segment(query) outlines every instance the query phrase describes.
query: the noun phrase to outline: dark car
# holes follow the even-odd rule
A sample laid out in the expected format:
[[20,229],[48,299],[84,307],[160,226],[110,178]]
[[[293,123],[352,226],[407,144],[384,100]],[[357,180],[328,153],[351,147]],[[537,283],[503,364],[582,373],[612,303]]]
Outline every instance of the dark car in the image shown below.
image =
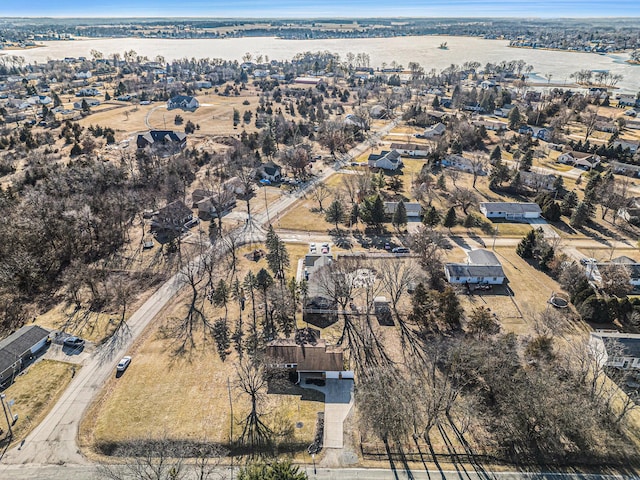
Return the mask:
[[76,348],[84,346],[85,342],[85,340],[80,338],[76,336],[71,336],[64,339],[63,345],[67,347]]

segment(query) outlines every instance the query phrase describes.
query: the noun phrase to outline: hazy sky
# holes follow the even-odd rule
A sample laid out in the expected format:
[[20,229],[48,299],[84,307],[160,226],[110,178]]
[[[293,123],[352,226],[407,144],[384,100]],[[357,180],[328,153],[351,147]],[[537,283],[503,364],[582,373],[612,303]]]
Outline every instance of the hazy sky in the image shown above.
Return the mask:
[[78,16],[109,16],[113,17],[140,16],[164,17],[171,16],[187,17],[192,16],[223,17],[352,17],[391,16],[508,17],[587,17],[640,16],[640,0],[616,0],[610,3],[599,0],[397,0],[277,0],[270,1],[252,0],[100,0],[30,0],[21,2],[13,0],[0,0],[0,16],[55,16],[59,17]]

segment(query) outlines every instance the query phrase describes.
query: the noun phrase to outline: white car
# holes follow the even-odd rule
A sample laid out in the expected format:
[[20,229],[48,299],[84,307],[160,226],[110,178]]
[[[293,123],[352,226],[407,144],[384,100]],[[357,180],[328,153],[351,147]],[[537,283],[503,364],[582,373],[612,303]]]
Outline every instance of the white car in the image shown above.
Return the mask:
[[315,253],[316,251],[316,245],[315,243],[311,243],[309,246],[310,253]]
[[127,368],[131,362],[131,358],[130,356],[126,356],[121,359],[116,368],[117,372],[124,372]]

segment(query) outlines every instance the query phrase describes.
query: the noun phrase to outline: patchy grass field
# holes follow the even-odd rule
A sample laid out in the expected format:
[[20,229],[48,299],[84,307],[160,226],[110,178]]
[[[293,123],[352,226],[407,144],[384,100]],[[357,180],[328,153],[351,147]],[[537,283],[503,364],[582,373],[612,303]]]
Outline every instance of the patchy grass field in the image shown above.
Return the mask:
[[[72,378],[74,368],[81,368],[68,363],[50,360],[41,360],[32,365],[16,378],[14,383],[3,392],[6,396],[6,401],[15,400],[14,406],[10,408],[12,412],[20,417],[13,428],[14,438],[14,443],[23,439],[33,428],[39,424],[58,400],[67,387]],[[6,430],[3,418],[0,424],[2,429]]]

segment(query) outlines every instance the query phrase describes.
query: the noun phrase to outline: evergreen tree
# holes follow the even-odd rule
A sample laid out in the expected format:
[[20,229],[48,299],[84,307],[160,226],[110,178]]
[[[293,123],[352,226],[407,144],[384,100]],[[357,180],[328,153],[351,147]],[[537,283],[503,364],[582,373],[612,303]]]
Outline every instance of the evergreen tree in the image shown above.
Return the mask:
[[459,300],[458,296],[452,287],[447,286],[443,292],[439,294],[439,316],[444,323],[448,326],[449,329],[458,330],[460,327],[464,312]]
[[432,102],[432,106],[435,110],[439,110],[440,108],[440,102],[438,97],[437,94],[434,98]]
[[373,225],[378,231],[386,220],[386,215],[383,202],[379,194],[365,199],[362,205],[360,213],[360,218],[368,225]]
[[492,168],[489,179],[490,179],[490,188],[496,188],[502,186],[503,183],[511,179],[511,174],[510,170],[508,166],[502,163],[501,159],[498,158]]
[[343,222],[345,217],[345,211],[343,203],[340,199],[336,198],[329,206],[325,213],[325,218],[327,222],[335,225],[336,231],[339,231],[339,223]]
[[520,112],[517,106],[510,111],[510,112],[508,116],[509,126],[510,130],[515,130],[519,128],[522,122],[522,120]]
[[523,171],[530,171],[531,168],[533,164],[533,151],[530,149],[528,149],[523,156],[520,162],[519,163],[519,169]]
[[578,202],[578,198],[577,194],[573,191],[569,191],[564,197],[560,205],[562,215],[570,215],[575,207],[577,206]]
[[585,201],[581,201],[574,210],[570,220],[570,224],[574,227],[579,228],[585,225],[591,217],[591,207],[589,203]]
[[360,216],[360,212],[359,207],[357,203],[354,203],[351,209],[350,214],[350,224],[353,225],[357,224]]
[[564,189],[564,181],[562,176],[558,175],[555,179],[553,185],[553,190],[559,193],[560,193],[565,190]]
[[457,223],[457,218],[454,207],[450,207],[446,214],[446,215],[443,221],[443,226],[447,228],[451,231],[451,228],[454,227]]
[[534,257],[534,249],[536,245],[536,234],[535,230],[530,230],[527,234],[516,247],[516,253],[521,257],[526,259],[530,259]]
[[404,202],[400,201],[397,206],[392,218],[392,223],[394,227],[398,230],[407,225],[408,221],[406,209]]
[[423,224],[428,226],[433,227],[439,224],[441,219],[440,220],[440,215],[434,206],[430,206],[426,211],[423,216]]
[[493,164],[501,160],[502,156],[500,147],[498,144],[493,150],[491,153],[490,158],[490,163]]
[[278,236],[275,232],[272,225],[269,225],[269,227],[266,238],[265,245],[268,251],[266,255],[266,259],[270,269],[274,274],[274,276],[282,281],[284,278],[284,272],[290,265],[290,259],[285,244]]
[[441,190],[444,191],[446,191],[447,187],[446,186],[446,179],[444,175],[444,173],[440,174],[442,175],[439,175],[436,183],[436,187]]
[[521,176],[519,171],[517,171],[511,180],[510,185],[514,190],[518,191],[522,188],[522,183]]

